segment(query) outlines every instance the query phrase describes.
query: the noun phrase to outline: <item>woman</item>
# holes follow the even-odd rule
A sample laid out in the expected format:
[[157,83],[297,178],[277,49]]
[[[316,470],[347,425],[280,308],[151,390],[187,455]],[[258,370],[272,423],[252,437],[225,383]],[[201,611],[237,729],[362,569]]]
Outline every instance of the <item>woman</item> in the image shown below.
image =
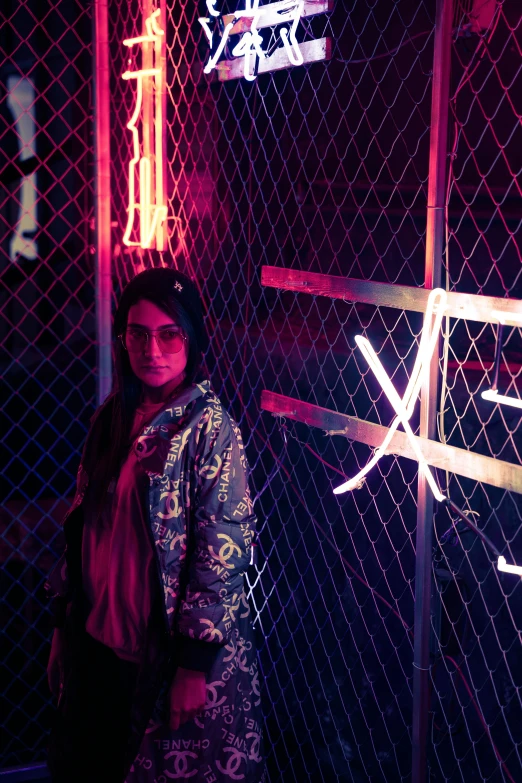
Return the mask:
[[264,780],[258,669],[243,575],[249,564],[255,521],[247,480],[247,464],[240,432],[199,372],[207,342],[198,294],[190,279],[174,269],[156,268],[141,272],[124,288],[115,317],[117,389],[93,415],[78,471],[76,496],[64,520],[66,550],[45,586],[53,598],[55,623],[48,673],[51,690],[58,696],[58,708],[50,739],[48,761],[54,783],[160,783],[189,777],[193,783],[238,780],[251,783]]

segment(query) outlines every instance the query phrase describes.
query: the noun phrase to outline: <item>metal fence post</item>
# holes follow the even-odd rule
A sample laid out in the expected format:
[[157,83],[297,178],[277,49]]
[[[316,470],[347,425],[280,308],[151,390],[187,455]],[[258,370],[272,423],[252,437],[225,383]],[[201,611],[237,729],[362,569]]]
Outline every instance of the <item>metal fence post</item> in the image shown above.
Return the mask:
[[[451,57],[452,0],[437,0],[434,48],[427,217],[426,233],[425,288],[431,289],[440,285],[445,231],[445,215],[447,143]],[[419,470],[418,481],[415,592],[412,749],[412,783],[424,783],[427,777],[427,741],[429,710],[429,647],[431,620],[432,544],[433,498],[423,474]],[[428,376],[421,390],[420,435],[434,440],[436,434],[438,362],[438,352],[435,351]]]
[[97,353],[97,405],[101,404],[111,390],[112,379],[111,332],[111,215],[110,192],[110,92],[108,18],[108,0],[94,0],[94,46],[95,58],[94,67],[95,81],[94,88],[95,162],[95,237],[96,271],[95,278]]

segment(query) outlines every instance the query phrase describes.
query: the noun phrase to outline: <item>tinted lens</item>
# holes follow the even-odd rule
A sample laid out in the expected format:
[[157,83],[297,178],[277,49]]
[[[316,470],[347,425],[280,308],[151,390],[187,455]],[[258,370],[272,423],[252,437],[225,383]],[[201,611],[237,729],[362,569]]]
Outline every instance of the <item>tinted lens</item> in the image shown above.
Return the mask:
[[171,330],[165,330],[157,333],[158,342],[161,350],[168,353],[176,353],[181,350],[184,342],[182,332]]
[[[182,349],[184,340],[182,333],[175,330],[165,330],[155,333],[156,338],[161,351],[168,353],[177,353]],[[151,340],[151,336],[146,330],[136,329],[127,329],[124,336],[124,340],[125,346],[129,352],[139,352],[144,351],[150,338]]]

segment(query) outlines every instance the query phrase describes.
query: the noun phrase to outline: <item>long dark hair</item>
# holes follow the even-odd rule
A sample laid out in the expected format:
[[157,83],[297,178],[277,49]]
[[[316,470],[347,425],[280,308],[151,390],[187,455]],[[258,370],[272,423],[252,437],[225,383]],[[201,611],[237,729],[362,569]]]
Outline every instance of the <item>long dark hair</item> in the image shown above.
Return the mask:
[[101,510],[111,479],[117,476],[125,449],[125,445],[142,392],[142,383],[132,371],[128,354],[119,338],[126,327],[130,308],[140,300],[150,301],[160,308],[180,326],[188,338],[188,353],[183,387],[203,379],[202,362],[208,342],[203,320],[201,301],[194,283],[185,275],[171,268],[155,267],[139,274],[130,281],[121,294],[114,320],[115,348],[114,352],[115,376],[114,390],[96,413],[84,450],[84,465],[90,478],[88,495],[91,506],[97,513]]

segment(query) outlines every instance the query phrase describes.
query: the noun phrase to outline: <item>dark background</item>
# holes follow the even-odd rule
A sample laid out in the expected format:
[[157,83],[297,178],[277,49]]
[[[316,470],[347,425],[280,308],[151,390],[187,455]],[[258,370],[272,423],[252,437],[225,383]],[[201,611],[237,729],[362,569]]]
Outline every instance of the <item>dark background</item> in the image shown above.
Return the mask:
[[[213,342],[206,363],[216,391],[241,425],[251,466],[260,534],[257,563],[249,573],[264,683],[268,759],[271,781],[403,781],[411,774],[412,672],[416,505],[416,464],[385,456],[359,491],[335,497],[331,490],[358,469],[370,458],[367,446],[275,418],[260,409],[261,390],[268,389],[387,426],[393,414],[354,343],[356,333],[368,336],[400,391],[405,388],[422,323],[418,314],[263,288],[260,281],[263,264],[414,286],[423,286],[435,2],[338,0],[333,12],[304,22],[299,36],[333,38],[332,61],[223,84],[200,73],[208,49],[197,20],[206,6],[167,4],[169,253],[166,259],[196,277],[207,306],[207,326]],[[70,497],[86,427],[95,405],[95,341],[92,236],[92,77],[90,8],[72,3],[20,3],[4,9],[0,45],[7,56],[1,71],[0,90],[11,72],[33,78],[36,92],[38,260],[10,260],[8,250],[19,181],[0,184],[3,375],[7,391],[2,430],[4,445],[2,531],[5,702],[4,765],[42,761],[51,710],[44,675],[50,630],[40,586],[59,549],[58,523]],[[468,532],[441,543],[452,521],[444,510],[435,517],[429,765],[433,782],[520,779],[520,588],[516,577],[498,574],[481,542]],[[520,219],[521,10],[515,0],[504,0],[482,29],[473,19],[473,3],[457,3],[453,28],[448,174],[448,221],[442,286],[462,292],[521,298]],[[479,397],[490,384],[496,333],[493,326],[452,320],[440,353],[448,352],[438,434],[449,444],[520,463],[520,416],[514,408],[499,410]],[[129,143],[125,126],[134,103],[131,83],[120,80],[128,54],[120,41],[139,32],[140,5],[110,2],[113,262],[114,296],[138,270],[157,262],[153,255],[123,248]],[[487,533],[510,562],[522,562],[521,511],[517,495],[439,472],[438,481]],[[521,330],[506,330],[500,390],[520,397]],[[8,170],[18,147],[12,118],[2,102],[0,172]]]

